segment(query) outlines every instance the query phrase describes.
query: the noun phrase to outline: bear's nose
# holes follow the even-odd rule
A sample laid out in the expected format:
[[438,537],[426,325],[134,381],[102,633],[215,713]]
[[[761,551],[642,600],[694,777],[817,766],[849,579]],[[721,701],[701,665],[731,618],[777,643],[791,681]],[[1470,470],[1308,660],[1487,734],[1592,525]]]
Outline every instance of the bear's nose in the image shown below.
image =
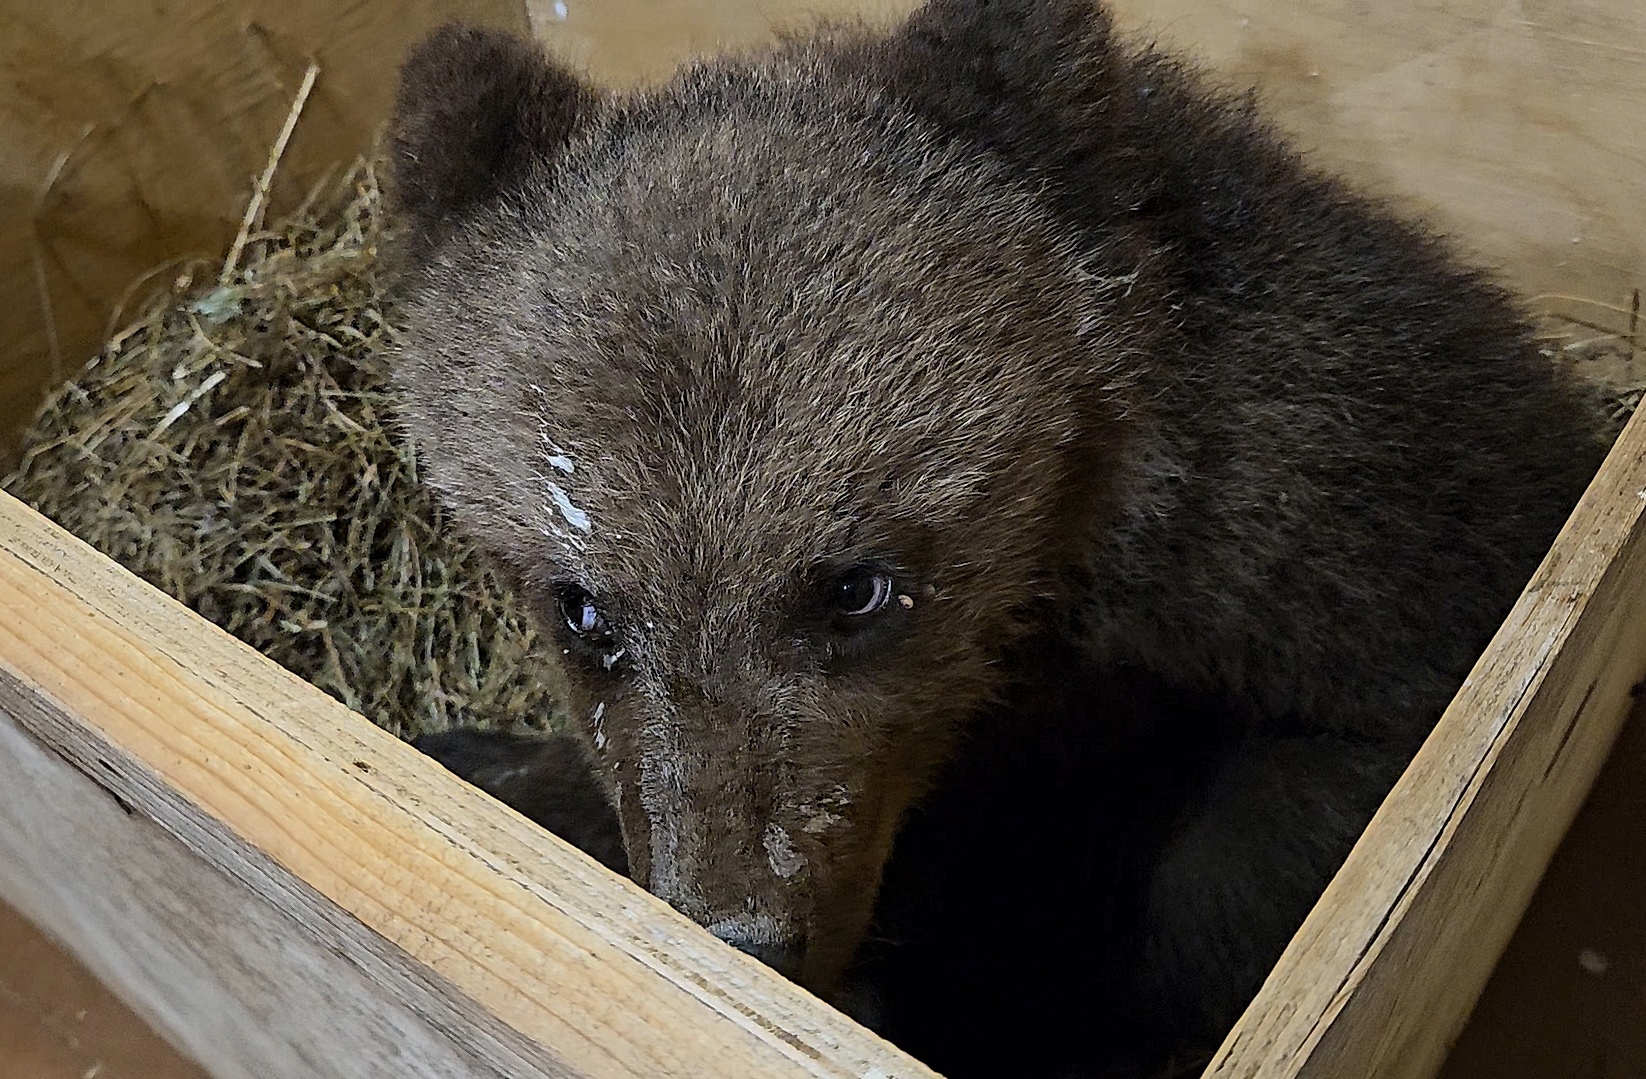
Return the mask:
[[758,960],[792,981],[798,977],[805,948],[798,942],[747,942],[728,939],[728,943]]
[[710,932],[725,943],[751,956],[791,980],[798,976],[805,951],[804,940],[782,934],[775,921],[769,918],[757,916],[723,920],[707,926]]

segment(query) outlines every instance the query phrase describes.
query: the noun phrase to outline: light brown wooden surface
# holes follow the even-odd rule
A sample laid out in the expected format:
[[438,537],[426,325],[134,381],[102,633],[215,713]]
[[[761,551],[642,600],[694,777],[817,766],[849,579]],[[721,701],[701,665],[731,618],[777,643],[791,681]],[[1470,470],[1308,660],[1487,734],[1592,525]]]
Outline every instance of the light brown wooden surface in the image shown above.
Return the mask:
[[1205,1074],[1220,1079],[1303,1077],[1331,1079],[1429,1077],[1438,1070],[1577,809],[1582,804],[1632,704],[1632,690],[1646,674],[1646,420],[1637,414],[1510,615],[1424,747],[1383,806]]
[[0,896],[60,941],[138,1014],[197,1059],[214,1079],[395,1079],[399,1076],[499,1079],[505,1076],[562,1075],[482,1014],[472,1016],[472,1028],[455,1041],[451,1034],[471,1018],[449,986],[419,976],[411,964],[340,910],[254,852],[237,852],[221,826],[188,817],[186,807],[167,805],[152,817],[115,791],[136,766],[112,745],[80,744],[88,775],[31,736],[14,717],[31,711],[0,704]]
[[1527,295],[1560,292],[1618,304],[1646,280],[1646,4],[1633,0],[1408,0],[1370,4],[1357,0],[1111,0],[1122,21],[1196,54],[1233,85],[1256,86],[1274,116],[1314,158],[1344,172],[1363,186],[1434,218],[1485,263],[1501,269]]
[[6,904],[0,902],[0,1075],[13,1079],[189,1079],[206,1079],[205,1073],[174,1050],[123,1005],[83,967]]
[[103,0],[93,3],[52,0],[8,0],[0,6],[0,473],[8,469],[21,428],[48,382],[70,376],[96,352],[122,299],[142,275],[158,269],[162,281],[190,257],[221,264],[310,59],[321,66],[317,85],[275,179],[271,214],[291,209],[325,173],[363,153],[386,114],[404,49],[439,23],[454,16],[526,31],[523,0],[410,0],[334,3],[317,0]]
[[217,1077],[421,1076],[912,1077],[932,1074],[754,961],[725,947],[697,927],[156,592],[8,497],[0,499],[0,791],[0,895],[56,937]]
[[729,49],[742,49],[771,41],[777,31],[802,29],[819,18],[861,20],[873,25],[890,26],[916,7],[919,0],[558,0],[525,0],[534,33],[558,55],[605,85],[624,86],[661,80],[687,60]]

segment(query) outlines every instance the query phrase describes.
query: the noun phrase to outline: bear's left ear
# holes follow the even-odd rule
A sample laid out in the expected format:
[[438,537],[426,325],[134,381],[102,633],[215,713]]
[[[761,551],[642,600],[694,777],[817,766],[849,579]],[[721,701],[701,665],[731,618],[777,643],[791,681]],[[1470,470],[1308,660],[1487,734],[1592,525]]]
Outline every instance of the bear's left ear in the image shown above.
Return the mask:
[[439,241],[446,228],[524,180],[534,163],[551,159],[597,102],[595,93],[573,74],[552,62],[536,47],[501,31],[448,23],[413,50],[403,65],[391,126],[394,206],[411,226],[410,247],[414,259],[421,261]]

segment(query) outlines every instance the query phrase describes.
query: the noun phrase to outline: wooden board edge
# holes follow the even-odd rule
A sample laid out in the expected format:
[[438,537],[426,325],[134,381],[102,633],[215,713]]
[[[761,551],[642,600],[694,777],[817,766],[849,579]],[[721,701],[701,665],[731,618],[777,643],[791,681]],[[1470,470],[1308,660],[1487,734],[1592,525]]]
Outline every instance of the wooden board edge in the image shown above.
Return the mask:
[[[609,1076],[793,1076],[885,1079],[932,1076],[932,1072],[753,960],[734,952],[639,888],[615,876],[145,584],[9,496],[0,497],[0,710],[50,756],[88,777],[230,886],[246,909],[263,911],[296,953],[316,946],[346,961],[383,1014],[419,1014],[469,1063],[461,1074]],[[0,865],[0,897],[26,873],[50,881],[62,851],[27,829],[20,852]],[[108,969],[95,952],[125,945],[108,937],[77,937],[84,926],[77,922],[52,930],[90,968]],[[117,847],[106,851],[116,900],[134,900],[145,885]],[[7,814],[67,812],[23,791],[0,786]],[[353,1061],[350,1072],[312,1045],[322,1074],[389,1075]],[[449,1065],[419,1070],[401,1058],[396,1076],[450,1075]],[[174,1017],[166,1033],[193,1052],[195,1044]],[[180,951],[190,950],[187,920],[173,927]],[[66,877],[35,908],[74,888]],[[303,1074],[248,1064],[250,1075]],[[140,1014],[156,1015],[155,1005],[127,997]]]
[[1404,1077],[1425,1079],[1438,1071],[1633,705],[1646,663],[1646,420],[1637,415],[1623,433],[1538,570],[1426,743],[1390,795],[1204,1074],[1209,1079]]
[[29,732],[41,715],[20,720],[9,700],[0,719],[0,897],[68,949],[137,1013],[217,1079],[423,1076],[492,1077],[573,1074],[299,880],[254,853],[237,848],[238,873],[230,875],[196,849],[240,845],[219,823],[175,801],[116,746],[84,740],[74,760],[66,758]]

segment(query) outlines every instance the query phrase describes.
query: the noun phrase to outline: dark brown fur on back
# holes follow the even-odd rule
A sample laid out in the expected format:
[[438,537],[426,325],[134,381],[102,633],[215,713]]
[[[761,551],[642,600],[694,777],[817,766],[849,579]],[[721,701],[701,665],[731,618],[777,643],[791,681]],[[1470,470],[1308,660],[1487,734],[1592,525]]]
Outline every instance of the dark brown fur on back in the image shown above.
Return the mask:
[[1213,1044],[1248,999],[1515,597],[1598,461],[1600,450],[1571,391],[1538,356],[1511,301],[1430,235],[1308,168],[1240,102],[1219,97],[1172,60],[1113,40],[1106,14],[1080,0],[936,0],[889,34],[836,30],[745,59],[716,59],[642,94],[605,99],[527,48],[480,30],[443,30],[408,61],[396,123],[396,176],[415,272],[414,326],[398,376],[404,418],[447,505],[536,603],[564,652],[592,778],[577,747],[458,736],[426,748],[613,864],[618,830],[634,877],[721,936],[851,1007],[953,1076],[1094,1074],[1153,1052]]

